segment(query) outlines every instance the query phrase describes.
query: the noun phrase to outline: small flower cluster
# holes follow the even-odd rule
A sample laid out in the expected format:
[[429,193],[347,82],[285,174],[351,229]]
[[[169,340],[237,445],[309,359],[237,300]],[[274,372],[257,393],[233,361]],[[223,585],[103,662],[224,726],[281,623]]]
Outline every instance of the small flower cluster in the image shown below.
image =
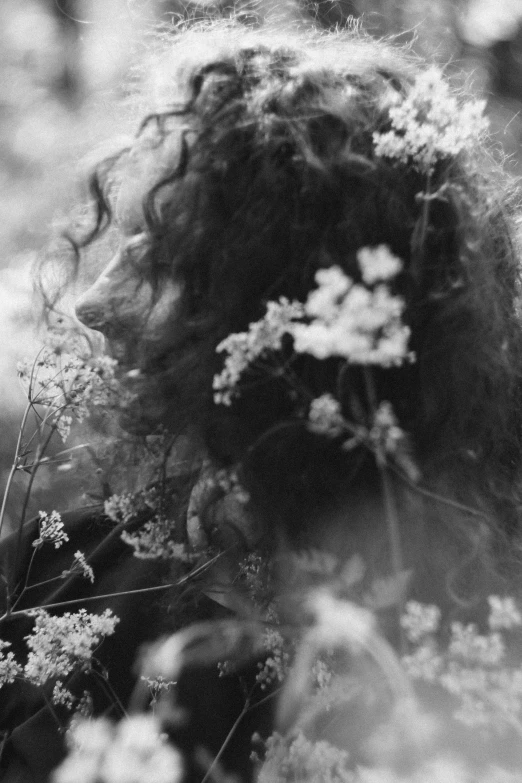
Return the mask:
[[183,764],[179,752],[168,743],[166,736],[161,733],[159,725],[152,715],[136,715],[125,719],[115,726],[105,719],[79,721],[69,732],[68,741],[70,747],[69,754],[54,773],[52,779],[52,783],[181,783],[183,776]]
[[57,681],[54,686],[51,698],[52,703],[55,705],[59,705],[64,706],[67,710],[72,710],[75,703],[77,701],[74,695],[64,686],[62,681]]
[[139,559],[172,559],[190,563],[194,557],[189,553],[185,544],[172,539],[175,528],[175,522],[157,514],[153,519],[146,522],[134,534],[124,530],[120,536],[123,541],[134,549],[133,555]]
[[44,543],[52,543],[56,549],[60,548],[64,542],[66,542],[70,539],[64,529],[64,524],[61,519],[61,515],[57,511],[53,511],[50,515],[43,511],[39,511],[39,517],[38,521],[39,527],[39,537],[32,542],[32,546],[38,549],[42,547]]
[[66,353],[61,345],[44,347],[36,362],[20,362],[18,366],[18,374],[27,391],[29,399],[35,404],[47,406],[53,411],[55,424],[60,435],[65,442],[70,432],[73,416],[79,423],[89,416],[92,408],[107,408],[116,402],[117,388],[114,371],[117,362],[106,356],[84,358],[80,353]]
[[308,426],[311,432],[333,438],[337,437],[345,431],[346,425],[344,418],[342,415],[340,403],[331,394],[325,393],[311,402],[308,417]]
[[[399,365],[411,357],[408,348],[410,330],[401,320],[405,305],[401,297],[392,295],[385,282],[370,289],[366,285],[356,284],[337,266],[316,272],[317,288],[309,294],[305,307],[305,313],[312,321],[308,324],[295,324],[292,330],[294,338],[294,348],[297,353],[307,353],[321,360],[334,356],[345,358],[349,363],[379,365],[385,367]],[[383,249],[376,248],[380,256]]]
[[131,494],[113,495],[104,503],[104,512],[112,521],[118,524],[127,524],[138,519],[139,515],[147,514],[149,517],[136,532],[123,531],[121,535],[122,540],[134,549],[134,556],[140,559],[174,559],[189,563],[193,558],[184,544],[173,539],[176,532],[176,522],[161,513],[162,500],[161,493],[155,488],[150,488]]
[[134,519],[141,509],[141,504],[136,504],[137,496],[129,493],[125,493],[120,495],[114,494],[104,502],[104,513],[108,518],[117,524],[126,523]]
[[[283,335],[293,336],[295,352],[309,354],[321,360],[331,357],[341,357],[351,363],[364,365],[397,366],[414,357],[408,350],[410,330],[402,321],[405,304],[402,298],[391,293],[388,282],[402,270],[402,261],[393,255],[387,246],[381,245],[374,248],[361,248],[357,254],[363,282],[357,284],[337,266],[318,270],[315,277],[317,288],[310,292],[304,305],[284,299],[268,303],[265,318],[251,324],[247,332],[230,335],[218,345],[217,352],[228,352],[223,371],[214,377],[215,402],[230,406],[242,373],[255,361],[267,352],[281,350]],[[323,399],[319,405],[317,426],[321,426],[322,411],[331,400]]]
[[402,664],[411,677],[438,684],[455,697],[459,706],[455,713],[457,719],[469,726],[483,726],[497,729],[517,725],[522,729],[522,670],[518,667],[511,667],[506,660],[506,645],[500,630],[513,630],[522,626],[522,617],[512,598],[490,596],[489,634],[480,634],[476,625],[452,622],[450,639],[446,651],[441,650],[435,637],[440,621],[440,612],[436,607],[423,605],[413,601],[408,602],[401,624],[414,648],[410,654],[403,657]]
[[55,703],[71,705],[73,697],[63,686],[63,680],[76,670],[89,668],[92,654],[103,638],[113,634],[118,620],[109,609],[100,615],[88,614],[84,608],[75,614],[67,613],[60,617],[52,616],[42,609],[34,609],[30,613],[36,621],[31,633],[25,638],[29,652],[25,665],[18,664],[12,652],[3,652],[11,643],[0,640],[0,687],[19,678],[38,686],[44,686],[49,680],[56,680],[53,696]]
[[270,683],[277,682],[283,682],[289,669],[290,661],[290,653],[288,649],[289,646],[278,629],[269,627],[265,629],[263,640],[264,648],[270,653],[263,663],[258,664],[259,671],[256,677],[256,682],[260,684],[261,689],[265,690]]
[[13,652],[4,653],[4,650],[11,645],[11,643],[0,639],[0,687],[6,684],[14,682],[15,678],[19,676],[22,672],[22,667],[16,660]]
[[168,680],[159,674],[157,677],[153,678],[142,676],[139,678],[143,681],[147,683],[151,697],[151,706],[154,707],[162,693],[168,692],[172,686],[176,685],[176,681]]
[[25,638],[30,651],[23,672],[24,678],[33,684],[43,686],[48,680],[55,679],[61,680],[76,670],[89,668],[93,652],[104,637],[112,635],[119,620],[109,609],[99,615],[87,613],[86,609],[81,609],[76,613],[66,613],[62,616],[53,616],[41,608],[30,611],[36,622],[31,633]]
[[265,318],[251,324],[248,331],[229,335],[217,346],[216,351],[228,353],[222,372],[214,377],[213,386],[215,391],[214,398],[216,404],[230,405],[237,384],[242,373],[257,359],[269,351],[278,351],[281,347],[283,335],[289,332],[292,322],[303,315],[303,305],[297,302],[290,303],[286,298],[282,297],[278,302],[268,302]]
[[79,550],[74,553],[73,564],[69,570],[64,572],[63,576],[66,576],[70,574],[79,573],[92,583],[94,583],[94,572],[91,566],[88,564],[84,554]]
[[389,113],[392,129],[384,133],[374,132],[375,152],[377,156],[395,159],[404,164],[409,163],[423,173],[430,174],[437,162],[456,156],[464,150],[469,149],[488,128],[488,120],[483,115],[486,101],[469,101],[460,106],[438,68],[432,67],[417,77],[407,97],[402,99],[397,95]]
[[298,731],[295,736],[288,739],[275,732],[266,742],[266,755],[256,783],[284,783],[293,780],[303,783],[356,783],[355,773],[348,768],[349,755],[347,751],[338,748],[324,740],[314,742],[306,738],[302,731]]

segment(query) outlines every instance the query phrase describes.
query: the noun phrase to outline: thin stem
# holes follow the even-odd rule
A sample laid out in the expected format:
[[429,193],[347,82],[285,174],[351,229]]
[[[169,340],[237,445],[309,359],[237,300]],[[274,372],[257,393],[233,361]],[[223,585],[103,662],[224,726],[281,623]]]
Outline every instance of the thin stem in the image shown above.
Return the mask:
[[[212,565],[229,550],[225,550],[208,561],[176,582],[163,585],[158,585],[146,588],[142,588],[91,596],[86,596],[82,598],[78,598],[65,601],[39,605],[39,609],[48,609],[61,608],[67,606],[95,601],[136,594],[145,594],[155,591],[159,591],[181,586],[209,568]],[[8,617],[15,617],[26,616],[28,610],[19,610],[15,612],[6,612],[0,618],[0,622]]]
[[32,406],[29,401],[25,409],[19,431],[15,452],[15,456],[8,478],[2,501],[2,505],[0,511],[0,539],[1,537],[5,514],[5,510],[13,479],[18,467],[19,456],[23,433],[27,420],[30,411]]
[[250,706],[251,692],[247,697],[241,712],[231,728],[221,747],[204,776],[201,783],[207,783],[211,778],[225,750],[241,722],[249,710]]
[[[91,673],[99,678],[105,691],[108,696],[120,710],[122,717],[128,717],[128,713],[112,686],[106,673],[104,672],[98,671],[94,668],[91,668]],[[94,662],[98,663],[97,659],[93,659]]]
[[399,521],[393,489],[385,457],[380,450],[377,454],[377,462],[381,479],[388,533],[390,544],[392,570],[394,575],[397,576],[403,572],[404,568],[400,538],[400,528]]
[[45,701],[48,709],[58,725],[60,733],[64,731],[64,727],[52,705],[45,692],[44,688],[42,686],[42,694]]
[[423,198],[423,206],[421,218],[421,228],[419,242],[420,249],[423,248],[428,226],[431,197],[431,175],[427,174],[427,180],[426,191]]
[[480,518],[487,519],[487,514],[484,512],[453,500],[425,488],[412,481],[406,474],[398,469],[393,465],[388,465],[389,469],[393,471],[405,484],[422,495],[432,499],[439,503],[440,503]]
[[33,563],[38,549],[34,547],[27,570],[25,581],[21,591],[18,597],[12,606],[12,610],[16,609],[16,607],[22,598],[24,594],[28,588],[28,583]]
[[[36,474],[54,433],[56,429],[57,420],[51,427],[48,435],[43,444],[38,443],[35,454],[35,459],[31,471],[28,485],[25,494],[19,523],[17,540],[15,552],[15,562],[14,575],[18,572],[20,561],[22,545],[22,538],[24,525],[28,506]],[[45,417],[40,425],[40,433],[45,424],[47,417]]]

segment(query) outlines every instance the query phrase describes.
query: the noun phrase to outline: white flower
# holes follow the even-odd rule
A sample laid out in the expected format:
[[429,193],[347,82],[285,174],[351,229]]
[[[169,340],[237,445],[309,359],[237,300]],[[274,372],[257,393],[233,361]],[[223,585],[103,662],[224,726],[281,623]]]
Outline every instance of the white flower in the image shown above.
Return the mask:
[[39,511],[39,538],[32,542],[32,547],[39,548],[45,543],[52,543],[57,550],[63,543],[68,541],[69,537],[64,530],[64,525],[61,519],[61,515],[55,510],[49,515],[44,511]]
[[118,524],[128,522],[133,519],[139,509],[137,506],[135,497],[130,494],[115,495],[104,501],[104,512],[109,519]]
[[[391,254],[385,245],[374,248],[362,248],[358,253],[364,284],[356,284],[337,266],[317,270],[315,277],[317,287],[310,292],[305,305],[282,298],[277,302],[268,302],[265,318],[251,324],[248,331],[230,335],[217,346],[217,352],[227,352],[223,370],[213,378],[214,402],[230,406],[242,373],[265,353],[281,349],[283,336],[287,334],[293,336],[295,353],[307,353],[321,360],[331,357],[340,357],[357,364],[374,364],[386,367],[397,365],[413,358],[408,349],[410,329],[400,320],[406,305],[401,297],[392,295],[385,282],[370,288],[366,287],[380,281],[387,281],[402,269],[402,261]],[[309,323],[302,322],[305,317]]]
[[8,683],[12,683],[22,672],[22,667],[16,660],[13,652],[8,652],[6,655],[3,650],[11,645],[11,643],[0,639],[0,687]]
[[139,559],[174,559],[189,563],[193,559],[193,555],[189,553],[185,544],[175,541],[172,537],[175,532],[175,522],[157,514],[153,519],[148,521],[132,534],[126,531],[122,532],[121,539],[134,549],[134,556]]
[[263,637],[263,644],[265,648],[270,654],[263,663],[258,664],[259,671],[256,677],[256,681],[260,684],[261,689],[264,690],[270,682],[281,682],[285,679],[290,663],[290,653],[288,644],[286,644],[283,636],[277,629],[269,627],[265,629]]
[[168,744],[165,737],[160,733],[159,725],[152,715],[136,715],[123,720],[115,727],[103,719],[80,721],[70,732],[70,740],[71,752],[53,775],[53,783],[180,783],[183,775],[183,769],[181,757],[177,750]]
[[295,735],[285,738],[275,732],[266,742],[266,754],[264,762],[259,772],[257,783],[286,783],[293,780],[300,783],[358,783],[355,774],[349,767],[350,754],[324,740],[313,741],[306,738],[300,729]]
[[64,442],[70,433],[73,417],[80,422],[88,417],[93,407],[108,407],[116,402],[118,389],[114,371],[117,362],[107,356],[93,357],[85,357],[80,346],[74,343],[73,337],[65,338],[63,334],[51,335],[49,343],[40,353],[36,361],[31,365],[27,362],[20,363],[18,367],[19,376],[27,391],[28,396],[34,404],[49,406],[54,414],[54,425]]
[[73,705],[76,700],[72,693],[68,689],[64,687],[63,682],[57,681],[54,686],[51,698],[52,703],[56,705],[63,705],[68,709],[72,709]]
[[84,608],[73,614],[68,612],[61,616],[52,616],[42,609],[35,609],[30,612],[35,619],[35,624],[31,634],[25,637],[30,651],[24,669],[24,678],[37,685],[43,685],[50,679],[58,678],[62,679],[75,670],[88,667],[93,653],[104,637],[114,633],[118,618],[108,609],[100,615],[88,614]]
[[72,565],[69,571],[64,572],[64,575],[68,575],[70,573],[74,573],[79,571],[85,578],[94,583],[94,572],[91,566],[87,562],[84,554],[79,550],[74,553],[74,560]]
[[510,629],[518,627],[522,624],[522,616],[513,598],[509,597],[490,596],[488,600],[490,607],[490,614],[488,622],[489,626],[492,631],[503,629]]
[[375,412],[372,427],[369,434],[369,439],[375,448],[381,450],[386,454],[394,455],[398,453],[400,446],[404,444],[406,440],[406,433],[399,425],[391,404],[387,401],[382,401]]
[[283,335],[289,331],[289,326],[293,320],[302,316],[302,305],[298,302],[290,302],[283,297],[277,302],[268,302],[266,315],[261,320],[251,323],[247,332],[232,334],[217,345],[216,352],[228,352],[222,372],[214,376],[213,387],[215,391],[214,398],[216,404],[230,405],[241,375],[253,362],[268,351],[276,351],[280,349]]
[[465,626],[459,622],[453,622],[451,628],[452,634],[449,647],[449,653],[466,661],[488,666],[498,665],[503,659],[505,652],[505,646],[500,633],[492,633],[486,636],[480,635],[474,623]]
[[311,402],[308,419],[309,425],[309,429],[313,432],[330,437],[336,437],[342,433],[345,429],[345,423],[341,411],[340,403],[330,394],[323,394]]
[[396,159],[403,163],[410,162],[421,171],[429,174],[437,161],[458,155],[462,151],[472,146],[488,127],[488,120],[483,115],[486,101],[471,101],[460,106],[438,68],[432,67],[417,77],[407,97],[402,101],[398,97],[389,111],[392,129],[385,133],[373,133],[376,155]]
[[360,249],[357,253],[357,259],[362,273],[362,277],[365,284],[371,285],[378,281],[386,281],[391,279],[397,275],[403,268],[403,264],[402,260],[392,254],[387,245],[381,245],[374,247],[365,247]]
[[413,600],[406,602],[405,613],[401,616],[400,623],[402,628],[404,629],[409,640],[416,643],[428,635],[435,633],[439,627],[441,614],[439,608],[434,605],[425,605]]
[[356,284],[336,266],[329,270],[320,270],[315,277],[319,288],[311,292],[305,304],[305,314],[313,319],[310,324],[294,323],[291,330],[294,337],[294,348],[297,353],[308,353],[321,360],[334,356],[343,357],[352,364],[374,364],[386,367],[401,364],[411,357],[408,347],[410,329],[400,321],[405,305],[401,297],[392,295],[387,285],[381,284],[370,290],[363,285]]
[[438,678],[443,670],[443,657],[438,652],[434,641],[429,639],[408,655],[404,655],[401,659],[402,665],[408,675],[414,679],[420,679],[431,683],[436,682]]

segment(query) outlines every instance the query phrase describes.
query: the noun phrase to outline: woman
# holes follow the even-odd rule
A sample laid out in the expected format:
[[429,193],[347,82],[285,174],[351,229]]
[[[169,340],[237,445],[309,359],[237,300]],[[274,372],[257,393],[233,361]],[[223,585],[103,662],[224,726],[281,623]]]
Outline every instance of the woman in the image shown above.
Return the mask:
[[[108,353],[117,361],[122,426],[143,434],[166,428],[175,442],[190,443],[190,469],[172,468],[156,506],[138,497],[135,514],[126,515],[117,504],[106,508],[117,526],[107,534],[106,521],[71,519],[97,577],[92,588],[70,581],[61,588],[58,602],[173,583],[180,580],[180,561],[206,567],[206,578],[187,605],[178,587],[159,600],[155,592],[98,599],[88,610],[112,608],[124,626],[104,641],[100,654],[104,668],[116,669],[123,700],[132,689],[131,661],[141,643],[197,619],[257,616],[259,622],[306,623],[306,608],[294,593],[309,588],[309,569],[290,579],[286,569],[293,552],[319,550],[345,565],[358,553],[365,565],[364,575],[331,590],[346,598],[347,585],[367,594],[385,576],[392,594],[382,601],[381,627],[391,643],[400,643],[397,615],[407,598],[438,604],[445,617],[480,616],[480,603],[490,592],[505,591],[518,553],[521,470],[519,273],[513,203],[483,143],[482,107],[452,94],[441,76],[394,49],[356,34],[262,35],[230,27],[189,30],[168,46],[154,72],[161,77],[160,106],[145,116],[132,143],[98,166],[92,181],[96,212],[94,230],[72,242],[78,260],[105,230],[119,232],[117,254],[75,306],[81,323],[104,334]],[[248,739],[258,723],[266,733],[271,700],[245,711],[243,689],[263,682],[249,667],[220,680],[213,674],[217,656],[203,645],[198,667],[179,679],[176,704],[185,708],[189,723],[172,728],[173,741],[186,750],[187,778],[199,781],[221,747],[223,767],[250,779]],[[6,740],[7,780],[44,780],[62,751],[57,746],[44,770],[32,765],[18,729]],[[21,722],[38,755],[43,729],[23,722],[36,710],[15,682],[7,728]],[[244,655],[237,643],[226,649],[237,666],[260,652],[256,641]],[[217,716],[207,725],[208,704],[197,695],[202,681]],[[140,554],[160,555],[152,564],[132,557],[121,536]],[[52,604],[44,589],[26,605]],[[78,538],[60,550],[69,557]],[[137,611],[149,622],[132,625]],[[318,581],[328,584],[333,566]],[[95,713],[107,707],[95,698]]]

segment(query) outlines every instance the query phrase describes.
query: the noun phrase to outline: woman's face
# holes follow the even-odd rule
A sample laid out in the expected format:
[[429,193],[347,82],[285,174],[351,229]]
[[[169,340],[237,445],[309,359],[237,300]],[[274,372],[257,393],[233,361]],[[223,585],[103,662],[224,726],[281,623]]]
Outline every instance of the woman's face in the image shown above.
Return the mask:
[[[147,241],[143,203],[151,187],[175,168],[179,157],[179,135],[173,133],[163,136],[154,131],[142,133],[126,157],[114,209],[114,219],[119,231],[119,248],[97,279],[76,303],[76,316],[86,326],[104,334],[107,353],[117,360],[120,375],[142,365],[151,346],[159,341],[175,320],[181,293],[181,286],[170,273],[174,258],[170,260],[158,282],[153,286],[143,265],[147,263],[145,253]],[[169,196],[167,187],[163,197]]]

